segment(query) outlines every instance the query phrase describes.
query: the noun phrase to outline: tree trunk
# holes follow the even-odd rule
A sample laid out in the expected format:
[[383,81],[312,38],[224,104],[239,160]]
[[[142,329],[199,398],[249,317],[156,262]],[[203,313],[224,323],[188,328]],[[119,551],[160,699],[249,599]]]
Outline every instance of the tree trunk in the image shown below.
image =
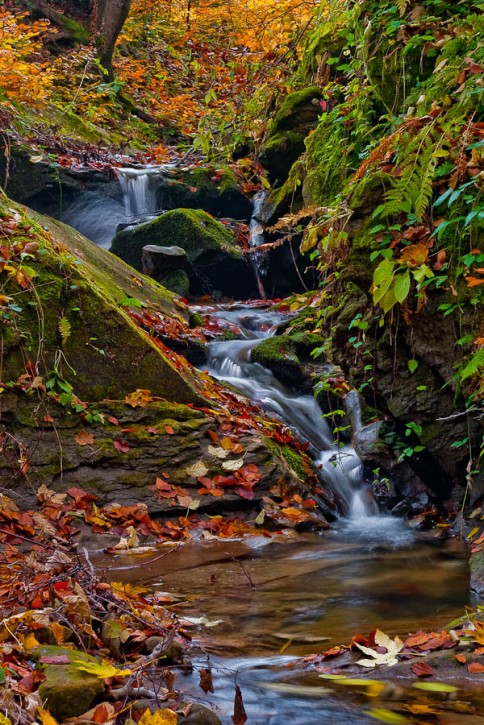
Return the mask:
[[114,72],[112,60],[115,44],[123,26],[128,16],[132,0],[98,0],[97,5],[96,34],[96,41],[98,49],[100,63],[106,80],[111,83],[114,79]]

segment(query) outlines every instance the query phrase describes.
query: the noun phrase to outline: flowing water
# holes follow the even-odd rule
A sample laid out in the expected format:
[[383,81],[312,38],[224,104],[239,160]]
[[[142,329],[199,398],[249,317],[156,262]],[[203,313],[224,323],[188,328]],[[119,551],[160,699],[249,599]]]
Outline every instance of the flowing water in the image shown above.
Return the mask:
[[275,334],[278,324],[287,319],[285,314],[235,305],[225,309],[220,309],[213,314],[235,325],[240,329],[241,339],[215,343],[211,345],[208,362],[208,370],[213,376],[230,383],[238,388],[267,411],[277,415],[295,431],[298,436],[309,443],[322,479],[331,487],[340,504],[341,511],[349,518],[362,521],[366,527],[366,519],[378,512],[372,493],[363,483],[362,464],[351,446],[340,447],[334,442],[331,430],[318,404],[312,395],[293,395],[280,384],[271,371],[251,361],[251,350],[263,339]]
[[164,170],[172,169],[172,165],[167,164],[160,166],[147,166],[140,168],[119,168],[115,169],[118,180],[116,185],[106,185],[107,193],[101,194],[95,191],[87,191],[80,194],[61,216],[61,220],[74,228],[103,248],[109,248],[119,226],[125,226],[149,220],[162,211],[158,207],[158,191],[160,178]]
[[[463,613],[468,600],[467,554],[457,540],[440,543],[425,542],[398,519],[379,514],[370,490],[364,483],[361,463],[350,445],[339,448],[313,396],[293,394],[282,386],[270,371],[251,361],[251,350],[262,339],[274,334],[284,315],[241,305],[212,310],[213,314],[239,326],[241,339],[212,344],[207,367],[212,375],[235,386],[270,413],[279,417],[309,444],[322,478],[337,496],[343,516],[330,530],[318,535],[283,535],[246,541],[214,541],[175,547],[162,555],[96,557],[96,565],[109,580],[137,581],[174,596],[174,609],[181,617],[206,617],[206,621],[193,626],[195,673],[176,674],[175,685],[193,699],[211,707],[225,725],[231,725],[235,684],[241,687],[249,725],[323,725],[375,723],[368,713],[372,706],[386,707],[384,695],[374,703],[360,691],[338,687],[319,679],[316,674],[293,666],[295,658],[348,642],[357,631],[365,633],[378,626],[390,635],[437,628]],[[63,218],[98,243],[107,247],[118,225],[157,213],[156,170],[119,170],[124,199],[84,197]],[[263,230],[257,218],[264,197],[255,200],[250,244],[255,248],[263,242]],[[198,687],[198,667],[212,667],[215,692],[206,694]],[[449,725],[482,725],[484,718],[453,713],[445,722]],[[411,701],[426,695],[409,694],[395,686],[390,698]],[[261,287],[264,259],[254,254]]]

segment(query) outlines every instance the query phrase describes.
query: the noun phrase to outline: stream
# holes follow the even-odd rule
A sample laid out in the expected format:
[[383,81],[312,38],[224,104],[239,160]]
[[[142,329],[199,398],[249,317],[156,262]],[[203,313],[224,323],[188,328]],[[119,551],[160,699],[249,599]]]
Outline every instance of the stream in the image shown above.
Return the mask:
[[[290,666],[294,659],[349,642],[356,632],[367,634],[376,626],[391,636],[423,630],[433,631],[463,614],[469,601],[467,553],[458,538],[440,541],[411,530],[403,520],[379,513],[369,485],[365,481],[361,463],[350,445],[338,447],[314,397],[291,393],[267,369],[251,361],[251,350],[261,339],[274,335],[285,315],[259,307],[235,304],[193,308],[232,323],[240,329],[240,339],[212,343],[205,369],[215,377],[237,388],[271,414],[283,420],[308,445],[321,477],[337,498],[342,516],[330,529],[319,534],[276,534],[270,539],[259,537],[246,541],[209,541],[175,546],[160,554],[140,556],[96,554],[95,566],[108,580],[140,583],[174,598],[172,609],[182,618],[193,637],[193,674],[177,672],[174,685],[190,697],[214,710],[224,725],[232,724],[235,685],[240,686],[249,725],[375,723],[368,711],[372,707],[385,707],[385,693],[374,702],[357,688],[339,687],[318,678],[317,673]],[[154,212],[156,202],[151,175],[139,170],[121,170],[120,177],[124,201],[110,199],[114,216],[104,213],[102,231],[88,235],[104,247],[119,222]],[[77,227],[99,216],[99,209],[84,208],[67,211],[65,219]],[[427,695],[395,685],[388,697],[408,702],[428,702]],[[212,668],[214,692],[205,694],[199,687],[199,667]],[[484,723],[484,718],[451,713],[449,725]],[[263,231],[255,216],[251,228],[251,247],[263,243]],[[264,257],[256,255],[259,287],[263,298]]]

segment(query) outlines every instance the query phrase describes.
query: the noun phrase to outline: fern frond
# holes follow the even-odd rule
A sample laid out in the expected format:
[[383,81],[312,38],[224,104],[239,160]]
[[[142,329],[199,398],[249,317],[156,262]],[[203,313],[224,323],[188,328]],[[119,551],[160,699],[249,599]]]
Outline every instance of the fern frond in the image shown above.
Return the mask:
[[415,138],[409,140],[407,136],[403,138],[397,162],[401,170],[400,177],[393,181],[393,188],[386,193],[384,203],[378,207],[375,215],[382,216],[394,216],[404,212],[409,213],[413,211],[418,221],[420,221],[428,208],[432,197],[433,181],[440,148],[440,143],[431,127],[423,129]]
[[408,0],[396,0],[396,4],[398,8],[401,17],[402,16],[403,16],[405,12],[407,4],[408,4]]
[[58,326],[59,331],[61,336],[62,342],[65,343],[69,337],[71,333],[71,325],[69,321],[66,317],[62,317],[59,321]]
[[458,374],[459,381],[462,382],[468,378],[474,375],[480,371],[484,366],[484,348],[482,348],[476,352],[467,363],[465,366]]

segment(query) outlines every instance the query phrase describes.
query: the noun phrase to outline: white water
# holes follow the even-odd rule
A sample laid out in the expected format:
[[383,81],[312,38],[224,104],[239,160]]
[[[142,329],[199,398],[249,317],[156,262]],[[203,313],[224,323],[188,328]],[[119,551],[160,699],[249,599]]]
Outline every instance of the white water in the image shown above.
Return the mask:
[[254,270],[261,299],[265,299],[266,295],[262,278],[267,274],[267,254],[257,249],[265,242],[264,229],[260,216],[268,194],[266,190],[263,189],[256,193],[253,199],[253,210],[250,222],[249,239],[249,244],[250,248],[255,250],[250,255],[251,262]]
[[350,520],[364,523],[379,512],[370,489],[364,485],[362,463],[351,446],[340,447],[334,443],[330,428],[313,396],[307,395],[292,395],[277,380],[271,371],[251,361],[251,352],[261,339],[274,335],[278,323],[284,319],[284,315],[245,308],[226,309],[220,310],[214,314],[238,325],[242,333],[242,339],[213,343],[209,352],[208,370],[213,376],[232,384],[270,413],[274,413],[294,430],[298,436],[309,443],[315,456],[315,462],[321,476],[337,497],[341,511]]
[[133,168],[120,168],[116,170],[118,178],[123,194],[123,198],[125,210],[125,215],[127,220],[135,220],[154,215],[159,211],[157,208],[159,180],[160,176],[165,168],[171,168],[170,164],[162,166],[144,167],[139,169]]
[[115,169],[119,184],[119,189],[109,188],[110,194],[101,195],[98,191],[87,191],[80,194],[74,203],[69,206],[61,216],[61,220],[74,228],[103,248],[109,248],[119,225],[128,225],[146,221],[160,213],[158,195],[160,177],[164,171],[173,168],[169,163],[164,165],[139,168],[121,168]]

